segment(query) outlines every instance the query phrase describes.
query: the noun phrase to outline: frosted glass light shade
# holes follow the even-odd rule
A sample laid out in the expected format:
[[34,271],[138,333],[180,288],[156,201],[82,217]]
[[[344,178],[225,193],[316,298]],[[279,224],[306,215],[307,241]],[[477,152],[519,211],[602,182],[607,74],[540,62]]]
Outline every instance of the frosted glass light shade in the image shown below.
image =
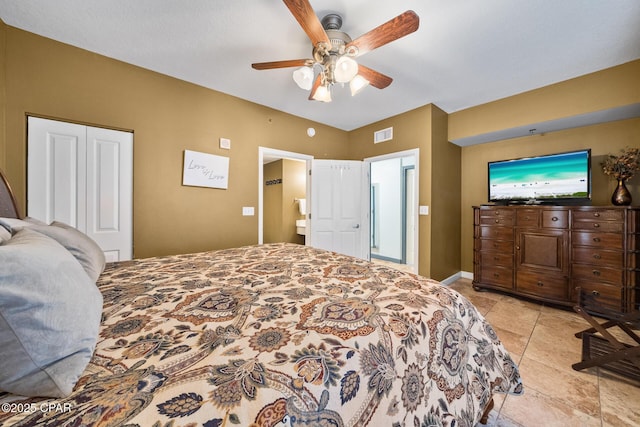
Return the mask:
[[370,82],[360,75],[356,75],[350,82],[349,86],[350,86],[351,95],[353,96],[360,92],[364,87],[368,86]]
[[304,66],[297,69],[293,72],[293,79],[300,88],[304,90],[311,90],[313,83],[313,78],[314,76],[313,71],[309,66]]
[[313,99],[318,101],[327,102],[331,102],[331,95],[330,91],[328,87],[324,85],[322,85],[318,87],[313,95]]
[[357,75],[358,71],[358,65],[356,61],[351,58],[347,56],[342,56],[337,60],[334,73],[335,80],[340,83],[345,83],[350,81]]

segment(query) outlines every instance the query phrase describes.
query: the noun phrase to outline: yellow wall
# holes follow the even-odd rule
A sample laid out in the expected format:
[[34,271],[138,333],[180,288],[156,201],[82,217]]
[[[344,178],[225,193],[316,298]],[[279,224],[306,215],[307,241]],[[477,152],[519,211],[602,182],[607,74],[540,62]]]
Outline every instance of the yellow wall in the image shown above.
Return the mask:
[[[299,206],[295,199],[306,198],[306,166],[305,162],[286,159],[279,160],[264,165],[263,202],[264,213],[263,218],[263,239],[264,243],[286,242],[304,244],[305,240],[304,236],[297,234],[295,224],[296,220],[305,218],[299,212]],[[267,185],[268,181],[278,180],[282,183],[274,183]]]
[[564,118],[635,104],[640,102],[640,59],[628,63],[555,84],[450,114],[449,121],[449,140],[453,141],[463,138],[521,126]]
[[[466,147],[462,149],[462,261],[461,270],[471,272],[473,269],[473,221],[472,206],[487,203],[487,163],[491,161],[559,152],[588,148],[592,149],[592,205],[610,205],[610,197],[615,187],[615,183],[602,173],[600,165],[607,153],[617,153],[620,149],[630,146],[640,147],[640,119],[625,120],[549,133]],[[628,182],[628,187],[632,192],[632,197],[637,205],[640,201],[640,175]]]
[[0,96],[0,170],[6,170],[6,127],[4,126],[5,120],[6,105],[5,86],[5,62],[6,30],[6,26],[0,19]]
[[[441,279],[460,270],[472,271],[471,206],[486,202],[486,165],[487,161],[592,147],[593,152],[594,204],[607,204],[614,185],[600,173],[598,164],[604,155],[626,146],[640,146],[640,118],[461,148],[446,141],[640,102],[640,60],[449,115],[430,104],[348,133],[127,64],[0,24],[0,167],[5,170],[25,212],[26,199],[26,114],[134,131],[134,256],[142,257],[236,246],[257,243],[257,216],[242,217],[242,206],[258,206],[258,146],[313,155],[317,158],[360,159],[416,148],[420,148],[420,204],[430,206],[430,216],[419,216],[420,274]],[[229,190],[221,190],[181,186],[183,149],[196,150],[230,157]],[[373,132],[393,125],[394,140],[373,145]],[[639,176],[629,183],[636,203],[640,202]],[[228,151],[217,148],[220,136],[232,139],[232,149]],[[306,129],[312,125],[318,131],[313,139],[306,137]]]
[[432,130],[431,178],[432,182],[431,223],[431,277],[437,280],[442,280],[459,272],[461,263],[461,249],[460,245],[461,231],[460,225],[461,217],[461,147],[448,142],[447,135],[448,115],[435,107],[433,110]]
[[281,184],[275,184],[271,182],[282,179],[282,160],[269,163],[264,165],[263,172],[263,239],[264,243],[273,243],[281,241],[282,221],[282,203],[283,197]]
[[[447,115],[437,107],[430,104],[352,131],[349,136],[350,157],[354,159],[363,159],[418,148],[420,152],[419,161],[419,204],[431,207],[429,216],[419,216],[419,274],[441,280],[459,271],[460,260],[459,235],[459,196],[460,192],[459,179],[445,180],[438,179],[435,172],[441,173],[448,169],[451,173],[460,169],[460,150],[448,142],[446,137],[447,123]],[[390,141],[373,144],[373,132],[393,126],[393,139]],[[434,190],[448,192],[447,196],[434,195]],[[446,199],[458,206],[451,212],[451,205]],[[444,235],[447,230],[454,232],[453,236]],[[441,252],[442,245],[448,246],[446,250]],[[438,182],[437,188],[432,188]]]
[[[348,134],[343,131],[296,117],[211,90],[108,58],[1,24],[6,37],[6,53],[2,57],[6,71],[2,87],[6,89],[6,116],[2,128],[6,133],[5,153],[0,152],[0,160],[24,210],[26,203],[26,113],[107,127],[134,131],[134,257],[189,252],[257,243],[258,216],[241,216],[243,205],[258,208],[258,147],[262,146],[312,155],[318,158],[346,158]],[[199,151],[230,157],[229,190],[181,186],[183,149]],[[219,137],[231,138],[232,150],[218,149]],[[305,135],[309,125],[317,130],[312,140]]]
[[[516,127],[640,103],[640,59],[628,63],[458,112],[449,115],[448,135],[450,140],[464,138]],[[607,123],[471,146],[462,148],[461,214],[462,224],[462,259],[461,270],[470,272],[473,268],[473,219],[471,207],[487,202],[487,163],[491,161],[559,152],[588,148],[592,148],[592,201],[594,205],[609,205],[615,183],[602,173],[600,164],[606,154],[619,152],[624,147],[640,147],[640,119],[630,119]],[[636,205],[640,202],[640,176],[627,183]]]
[[299,206],[295,199],[306,198],[306,162],[286,159],[283,159],[283,189],[282,214],[283,218],[282,229],[283,236],[282,241],[287,242],[305,244],[305,237],[297,234],[295,224],[296,220],[305,218],[299,213]]

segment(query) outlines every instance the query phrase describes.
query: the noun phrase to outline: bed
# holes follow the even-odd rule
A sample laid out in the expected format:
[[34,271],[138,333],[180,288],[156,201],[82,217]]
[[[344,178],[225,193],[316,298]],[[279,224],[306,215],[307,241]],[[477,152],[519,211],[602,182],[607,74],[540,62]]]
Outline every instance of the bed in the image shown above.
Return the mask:
[[[87,259],[77,258],[78,247],[91,245],[74,234],[75,245],[57,237],[64,224],[45,224],[27,219],[8,219],[4,209],[5,228],[12,232],[0,240],[0,281],[20,282],[5,266],[16,251],[25,253],[25,239],[47,247],[26,252],[51,254],[55,243],[76,258],[89,281],[76,272],[80,283],[60,304],[85,292],[88,300],[67,306],[73,330],[84,327],[83,348],[61,358],[79,358],[67,386],[49,392],[47,397],[21,391],[22,381],[4,381],[10,386],[0,386],[0,425],[131,426],[420,426],[472,426],[488,415],[494,393],[523,394],[523,388],[517,366],[491,327],[466,298],[433,280],[336,253],[293,244],[269,244],[110,263],[100,269],[86,270]],[[78,268],[67,258],[47,272],[45,282],[54,281],[60,265]],[[0,290],[0,318],[12,311]],[[52,330],[39,339],[59,341]],[[0,360],[5,358],[9,345],[0,346]],[[63,279],[59,292],[67,292],[68,278]],[[53,376],[67,373],[55,366]],[[37,316],[37,306],[28,315]]]

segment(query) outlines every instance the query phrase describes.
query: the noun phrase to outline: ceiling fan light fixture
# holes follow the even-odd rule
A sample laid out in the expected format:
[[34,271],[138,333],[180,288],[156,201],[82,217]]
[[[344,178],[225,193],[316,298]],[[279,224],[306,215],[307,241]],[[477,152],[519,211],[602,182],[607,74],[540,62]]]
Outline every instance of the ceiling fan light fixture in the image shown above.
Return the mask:
[[353,59],[347,56],[341,56],[336,62],[335,66],[334,75],[336,82],[343,83],[350,82],[358,73],[358,66],[357,62]]
[[300,88],[304,90],[310,90],[313,84],[314,74],[312,68],[308,66],[303,66],[293,71],[293,79]]
[[332,102],[330,90],[328,85],[321,85],[317,87],[315,91],[312,95],[312,99],[323,102]]
[[363,89],[371,83],[366,79],[360,75],[356,75],[349,83],[351,94],[353,96],[360,92]]

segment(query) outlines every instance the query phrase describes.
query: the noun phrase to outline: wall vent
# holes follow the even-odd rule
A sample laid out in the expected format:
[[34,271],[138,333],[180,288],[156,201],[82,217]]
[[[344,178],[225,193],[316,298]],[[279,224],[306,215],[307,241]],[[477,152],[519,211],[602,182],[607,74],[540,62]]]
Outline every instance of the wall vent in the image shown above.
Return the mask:
[[376,144],[381,142],[388,141],[393,139],[393,127],[389,127],[389,128],[384,129],[374,132],[374,144]]

